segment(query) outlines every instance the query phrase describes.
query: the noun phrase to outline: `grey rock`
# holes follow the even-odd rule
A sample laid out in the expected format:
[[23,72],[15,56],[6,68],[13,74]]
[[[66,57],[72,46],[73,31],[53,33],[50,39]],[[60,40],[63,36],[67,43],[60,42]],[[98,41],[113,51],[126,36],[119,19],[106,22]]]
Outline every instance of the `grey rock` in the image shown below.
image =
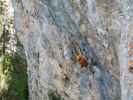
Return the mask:
[[[127,66],[125,61],[121,63],[125,57],[124,51],[119,50],[119,47],[124,50],[126,49],[124,43],[128,43],[127,42],[124,36],[128,31],[127,29],[128,23],[132,16],[131,9],[126,10],[127,4],[126,0],[122,0],[122,2],[118,0],[59,0],[18,0],[21,2],[16,2],[16,0],[12,0],[14,5],[15,27],[19,38],[24,46],[27,59],[28,63],[28,67],[29,95],[29,100],[49,100],[48,95],[48,91],[56,91],[65,100],[116,100],[120,100],[122,94],[122,100],[132,100],[131,91],[129,91],[121,92],[121,88],[120,81],[122,85],[122,91],[127,88],[124,83],[123,76],[120,76],[121,66]],[[91,73],[90,68],[80,69],[80,66],[75,58],[75,52],[73,52],[75,48],[80,49],[81,54],[87,57],[89,62],[91,63],[91,67],[94,71],[94,73]],[[127,92],[129,92],[129,99],[127,99]],[[72,47],[66,47],[71,44]],[[64,78],[64,75],[66,75],[68,77]],[[67,48],[67,50],[63,48]]]

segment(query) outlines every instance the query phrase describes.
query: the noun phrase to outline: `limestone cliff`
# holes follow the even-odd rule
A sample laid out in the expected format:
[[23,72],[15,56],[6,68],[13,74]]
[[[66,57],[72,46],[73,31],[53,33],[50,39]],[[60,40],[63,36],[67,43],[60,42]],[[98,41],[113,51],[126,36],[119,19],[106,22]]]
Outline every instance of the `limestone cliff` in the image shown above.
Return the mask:
[[[127,49],[121,46],[124,46],[120,44],[126,41],[125,37],[127,32],[128,32],[127,28],[130,16],[127,16],[127,2],[118,0],[13,0],[14,7],[14,11],[15,27],[19,38],[24,46],[27,59],[28,63],[28,67],[27,71],[28,75],[29,97],[29,100],[52,100],[49,95],[53,92],[53,95],[60,96],[60,99],[69,100],[121,100],[120,72],[120,62],[125,57],[119,48],[119,46],[125,50]],[[83,56],[87,59],[88,66],[82,69],[79,61],[75,58],[79,54]],[[124,35],[124,41],[121,38],[121,34]],[[132,98],[128,99],[122,99],[125,100],[132,100]],[[123,57],[123,58],[119,60],[117,59]],[[127,98],[127,96],[124,97]]]

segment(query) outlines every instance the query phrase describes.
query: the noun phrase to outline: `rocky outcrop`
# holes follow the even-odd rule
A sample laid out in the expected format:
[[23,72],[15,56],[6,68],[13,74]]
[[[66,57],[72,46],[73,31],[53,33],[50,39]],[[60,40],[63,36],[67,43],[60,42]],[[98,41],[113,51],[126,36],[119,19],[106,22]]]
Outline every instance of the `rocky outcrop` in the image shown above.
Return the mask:
[[[49,100],[49,92],[54,92],[60,96],[65,100],[121,100],[121,96],[120,79],[122,80],[121,82],[122,86],[126,86],[123,83],[123,77],[124,76],[120,77],[120,66],[125,62],[122,62],[126,54],[123,55],[123,52],[119,48],[119,46],[125,50],[127,49],[123,47],[123,41],[121,38],[121,33],[124,40],[127,40],[123,36],[128,32],[127,29],[128,20],[126,14],[126,4],[127,4],[124,0],[121,2],[118,0],[13,0],[14,7],[15,13],[15,27],[19,38],[24,45],[25,51],[27,57],[28,65],[28,73],[29,95],[29,100]],[[88,64],[87,67],[80,68],[82,67],[77,59],[78,54],[86,58]],[[127,93],[122,92],[122,96]],[[132,100],[131,98],[129,99],[122,99],[125,100]]]

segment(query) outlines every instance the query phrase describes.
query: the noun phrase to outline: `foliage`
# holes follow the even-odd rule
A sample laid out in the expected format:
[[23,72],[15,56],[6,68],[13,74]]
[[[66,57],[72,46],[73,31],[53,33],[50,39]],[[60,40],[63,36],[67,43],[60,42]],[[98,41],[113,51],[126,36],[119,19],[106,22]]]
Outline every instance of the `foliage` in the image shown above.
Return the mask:
[[[25,58],[26,57],[21,55],[25,55],[24,52],[22,44],[19,41],[16,35],[11,33],[13,29],[13,18],[9,18],[8,16],[5,16],[6,9],[7,8],[5,4],[4,0],[0,0],[0,100],[28,100],[28,93],[27,76],[27,64]],[[13,46],[17,48],[17,51],[12,51],[12,47],[11,49],[10,46]],[[7,19],[6,25],[5,24],[3,18],[4,20],[4,17],[8,18]],[[12,40],[16,42],[12,42],[9,40]],[[6,51],[11,51],[10,53]],[[4,27],[6,26],[6,28]],[[21,52],[23,53],[20,53]]]
[[28,100],[28,92],[27,79],[26,68],[27,64],[25,59],[21,58],[21,56],[16,54],[12,56],[8,55],[5,56],[3,62],[3,73],[6,75],[8,75],[7,81],[9,86],[8,85],[8,90],[6,91],[2,91],[2,95],[1,93],[0,98],[2,100],[2,99],[7,100]]
[[3,20],[5,9],[6,6],[4,1],[0,1],[0,34],[1,34],[3,30],[2,31],[3,27]]
[[3,27],[3,22],[2,24],[3,20],[3,18],[0,14],[0,34],[1,34],[3,30],[2,31]]
[[5,6],[5,1],[0,1],[0,15],[4,15],[6,4]]
[[[17,98],[18,96],[19,100],[28,100],[28,91],[27,80],[26,65],[27,67],[26,60],[21,58],[20,55],[15,55],[12,59],[12,64],[14,67],[14,71],[12,73],[12,78],[13,78],[11,83],[12,83],[10,86],[10,95],[13,94],[11,95],[16,95]],[[12,100],[15,100],[13,97]]]
[[63,99],[60,95],[53,91],[50,91],[48,94],[49,100],[63,100]]
[[120,100],[122,99],[118,96],[116,96],[111,99],[113,100]]

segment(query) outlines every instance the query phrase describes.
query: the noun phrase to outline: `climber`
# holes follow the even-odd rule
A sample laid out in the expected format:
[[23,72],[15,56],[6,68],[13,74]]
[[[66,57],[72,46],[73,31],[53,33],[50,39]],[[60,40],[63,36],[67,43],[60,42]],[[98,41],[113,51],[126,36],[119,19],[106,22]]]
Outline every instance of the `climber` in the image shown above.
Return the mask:
[[81,68],[89,66],[88,65],[88,61],[86,57],[82,54],[81,49],[78,44],[75,43],[74,45],[74,49],[73,52],[75,57],[74,57],[76,62],[78,62],[81,66]]
[[82,54],[79,46],[75,43],[76,44],[72,43],[70,44],[65,46],[64,49],[64,57],[66,60],[70,60],[71,62],[71,60],[75,62],[78,62],[81,66],[81,68],[86,67],[87,67],[89,63],[88,64],[88,59]]
[[81,66],[81,68],[86,67],[88,66],[88,62],[86,58],[82,55],[77,55],[76,58],[79,63]]

